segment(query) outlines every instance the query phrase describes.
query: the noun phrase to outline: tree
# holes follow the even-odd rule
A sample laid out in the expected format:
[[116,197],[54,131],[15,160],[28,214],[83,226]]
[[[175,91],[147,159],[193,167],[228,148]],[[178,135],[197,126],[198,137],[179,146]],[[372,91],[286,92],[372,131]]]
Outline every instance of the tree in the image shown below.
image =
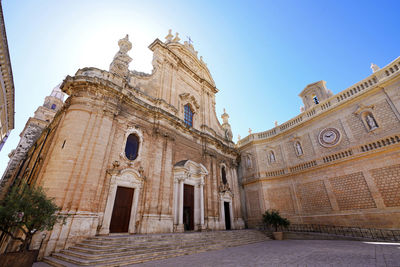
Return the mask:
[[266,225],[275,227],[274,228],[276,233],[278,231],[278,227],[287,227],[290,225],[290,221],[286,218],[281,217],[278,210],[270,209],[263,214],[263,221]]
[[[20,249],[22,251],[28,250],[33,236],[37,231],[52,230],[54,225],[59,222],[65,223],[65,217],[58,214],[60,208],[55,204],[53,199],[48,198],[41,187],[37,187],[25,185],[26,186],[18,187],[14,186],[11,191],[4,200],[0,202],[0,230],[9,235],[13,239],[22,242]],[[24,236],[19,236],[21,230]]]

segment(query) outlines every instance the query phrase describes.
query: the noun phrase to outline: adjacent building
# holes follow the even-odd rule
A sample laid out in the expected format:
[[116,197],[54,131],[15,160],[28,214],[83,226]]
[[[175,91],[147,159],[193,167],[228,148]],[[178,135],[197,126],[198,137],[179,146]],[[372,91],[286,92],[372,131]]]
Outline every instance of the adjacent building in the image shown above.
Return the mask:
[[14,86],[13,77],[9,53],[6,33],[3,14],[2,7],[0,1],[0,66],[0,152],[9,135],[11,130],[14,129]]
[[299,115],[284,123],[264,132],[251,134],[237,143],[241,159],[239,178],[245,192],[246,220],[251,227],[259,224],[263,212],[269,208],[277,209],[294,223],[309,224],[317,224],[396,229],[400,229],[400,57],[381,69],[373,63],[371,67],[373,74],[334,96],[327,88],[324,80],[309,85],[299,94],[304,104]]

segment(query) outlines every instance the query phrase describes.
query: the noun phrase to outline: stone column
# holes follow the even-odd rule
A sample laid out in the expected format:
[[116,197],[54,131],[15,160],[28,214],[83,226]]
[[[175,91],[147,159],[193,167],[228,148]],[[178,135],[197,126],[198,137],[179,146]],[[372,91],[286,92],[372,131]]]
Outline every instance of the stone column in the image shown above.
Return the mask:
[[173,196],[173,215],[174,225],[178,225],[179,221],[179,212],[178,208],[179,204],[179,182],[175,177],[174,181]]
[[184,231],[183,220],[183,214],[184,190],[184,182],[183,184],[184,179],[180,178],[182,179],[179,179],[179,196],[178,215],[179,213],[178,221],[179,223],[177,229],[178,232],[182,232]]
[[204,195],[203,191],[204,193],[203,187],[204,189],[204,182],[202,177],[202,180],[200,184],[200,222],[202,229],[204,225]]

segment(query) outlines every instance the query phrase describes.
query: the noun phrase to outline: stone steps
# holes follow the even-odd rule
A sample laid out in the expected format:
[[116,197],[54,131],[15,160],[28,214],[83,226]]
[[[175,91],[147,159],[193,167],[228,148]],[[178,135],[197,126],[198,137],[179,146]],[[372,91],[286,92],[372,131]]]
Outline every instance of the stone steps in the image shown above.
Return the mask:
[[265,234],[255,230],[235,230],[231,231],[223,231],[169,234],[136,235],[122,236],[100,236],[89,238],[74,246],[66,250],[61,251],[43,259],[44,262],[53,266],[120,266],[154,260],[158,260],[173,257],[229,247],[242,245],[270,240]]

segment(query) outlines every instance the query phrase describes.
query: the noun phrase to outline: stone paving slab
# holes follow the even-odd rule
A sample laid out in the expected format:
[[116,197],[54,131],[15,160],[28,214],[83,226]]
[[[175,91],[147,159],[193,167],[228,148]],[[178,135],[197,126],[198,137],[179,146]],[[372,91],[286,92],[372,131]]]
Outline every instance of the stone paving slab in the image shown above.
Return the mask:
[[242,246],[195,254],[155,261],[130,266],[141,266],[145,267],[156,266],[170,267],[183,266],[188,266],[192,267],[199,266],[308,266],[381,266],[400,267],[400,243],[367,242],[359,241],[327,240],[285,240],[283,241],[270,241],[251,244]]

